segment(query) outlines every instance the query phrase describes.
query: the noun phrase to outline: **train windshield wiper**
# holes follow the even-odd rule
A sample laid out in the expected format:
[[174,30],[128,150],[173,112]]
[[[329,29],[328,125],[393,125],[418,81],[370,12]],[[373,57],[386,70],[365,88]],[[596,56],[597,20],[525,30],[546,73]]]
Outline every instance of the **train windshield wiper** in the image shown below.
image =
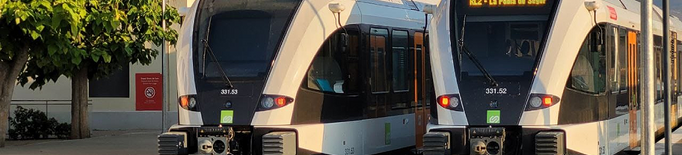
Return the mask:
[[460,38],[458,42],[459,49],[460,52],[464,52],[465,54],[484,75],[489,81],[491,84],[491,86],[498,86],[498,84],[494,78],[487,71],[473,54],[469,51],[464,42],[464,38],[466,23],[466,19],[467,15],[464,15],[464,19],[462,28],[461,29],[461,34]]
[[206,38],[201,40],[204,46],[202,56],[203,56],[202,69],[203,69],[202,76],[205,77],[206,75],[206,53],[209,53],[212,59],[216,64],[221,73],[222,77],[222,80],[227,84],[229,88],[234,88],[234,87],[231,81],[225,72],[225,71],[215,55],[213,51],[208,42],[208,40],[210,33],[212,17],[210,17],[209,20],[208,27],[206,31]]

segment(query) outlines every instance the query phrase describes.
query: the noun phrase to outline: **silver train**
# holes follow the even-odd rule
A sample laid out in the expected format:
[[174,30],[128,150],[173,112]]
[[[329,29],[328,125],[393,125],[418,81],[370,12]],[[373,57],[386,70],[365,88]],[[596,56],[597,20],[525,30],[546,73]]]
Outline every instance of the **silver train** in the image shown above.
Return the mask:
[[430,69],[425,36],[426,15],[422,12],[425,4],[436,4],[427,0],[199,0],[194,3],[184,21],[177,47],[177,63],[179,122],[167,132],[159,136],[159,154],[170,154],[367,154],[390,153],[397,150],[409,150],[420,144],[428,118],[428,103],[434,101]]
[[[635,150],[641,144],[640,135],[642,130],[640,108],[642,97],[640,90],[642,68],[639,32],[640,28],[640,3],[634,0],[443,0],[435,11],[430,31],[430,46],[435,90],[438,104],[433,104],[428,132],[424,136],[425,154],[587,154],[591,155],[616,154]],[[662,30],[662,11],[655,7],[654,14],[656,69],[656,93],[655,114],[657,133],[660,137],[663,126],[663,95],[666,90],[673,94],[672,116],[672,126],[679,126],[682,108],[679,104],[682,87],[680,64],[682,21],[673,17],[671,30]],[[671,33],[673,57],[670,64],[662,64],[662,58],[666,51],[662,51],[664,33]],[[663,89],[663,65],[671,66],[672,72],[672,90]]]

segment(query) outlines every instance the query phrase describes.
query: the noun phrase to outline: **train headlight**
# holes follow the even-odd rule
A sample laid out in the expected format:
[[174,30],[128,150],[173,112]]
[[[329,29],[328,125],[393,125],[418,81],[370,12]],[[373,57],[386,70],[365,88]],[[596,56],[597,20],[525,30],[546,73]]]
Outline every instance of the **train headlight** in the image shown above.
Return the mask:
[[560,99],[556,96],[547,94],[531,94],[526,107],[526,111],[530,111],[535,110],[547,108],[552,106],[558,103]]
[[197,102],[195,98],[193,97],[192,97],[189,99],[189,103],[188,108],[190,109],[194,109],[196,105],[196,101]]
[[265,97],[261,102],[261,104],[262,108],[269,109],[273,107],[274,105],[274,99],[271,97]]
[[197,102],[195,96],[193,95],[186,95],[184,96],[180,96],[178,101],[181,108],[192,111],[196,111]]
[[437,100],[438,104],[439,105],[444,108],[457,111],[463,111],[463,109],[459,95],[455,94],[450,94],[452,95],[445,95],[439,96]]
[[451,97],[450,100],[451,104],[450,102],[450,108],[454,108],[453,109],[459,106],[460,102],[458,97]]
[[293,98],[287,97],[288,96],[276,95],[265,95],[261,98],[260,103],[258,110],[259,111],[269,110],[278,108],[283,107],[293,102]]
[[536,96],[532,97],[531,96],[530,103],[531,107],[535,108],[539,108],[542,104],[542,99],[540,97]]

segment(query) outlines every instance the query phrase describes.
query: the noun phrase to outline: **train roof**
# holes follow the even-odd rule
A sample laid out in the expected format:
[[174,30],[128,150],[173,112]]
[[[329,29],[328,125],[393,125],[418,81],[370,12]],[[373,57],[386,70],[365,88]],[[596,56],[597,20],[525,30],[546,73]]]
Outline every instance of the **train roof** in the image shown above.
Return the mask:
[[422,11],[425,5],[434,5],[438,4],[441,0],[357,0],[355,1],[369,3],[380,5],[405,9],[417,11]]
[[[610,6],[619,7],[622,9],[626,10],[638,15],[641,13],[641,2],[640,2],[636,0],[601,0],[607,3],[609,3]],[[679,18],[672,15],[669,16],[671,16],[670,21],[671,19],[670,23],[671,29],[672,29],[677,32],[679,36],[681,31],[682,33],[682,22]],[[663,10],[659,7],[654,5],[652,10],[653,20],[656,23],[662,23],[663,19]],[[679,38],[682,37],[682,36],[677,37]],[[640,17],[635,17],[638,18]]]

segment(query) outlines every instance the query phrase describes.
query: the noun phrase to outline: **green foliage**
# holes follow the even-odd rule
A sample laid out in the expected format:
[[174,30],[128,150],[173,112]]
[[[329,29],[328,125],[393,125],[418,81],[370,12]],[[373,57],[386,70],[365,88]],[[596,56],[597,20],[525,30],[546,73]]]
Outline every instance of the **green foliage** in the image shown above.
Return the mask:
[[69,137],[71,132],[71,125],[68,123],[59,123],[54,129],[53,135],[57,136],[57,138],[61,139],[65,139]]
[[159,47],[164,39],[174,45],[177,41],[178,32],[169,28],[164,31],[161,26],[163,17],[168,27],[180,20],[179,15],[174,7],[167,6],[166,13],[162,14],[161,0],[88,0],[83,6],[82,10],[86,10],[85,16],[80,21],[84,25],[79,31],[79,35],[71,40],[71,45],[76,48],[64,48],[64,46],[47,46],[47,51],[37,54],[29,61],[27,70],[21,76],[20,82],[22,85],[28,83],[30,78],[35,80],[29,87],[33,89],[40,87],[48,81],[55,81],[62,75],[70,77],[79,69],[84,68],[88,70],[88,78],[95,79],[105,77],[129,63],[140,63],[147,66],[160,52],[147,44],[152,43]]
[[85,11],[81,9],[84,4],[84,0],[0,0],[0,61],[8,62],[14,59],[15,53],[24,50],[29,52],[29,54],[38,53],[44,51],[46,47],[60,47],[63,51],[68,51],[74,47],[71,44],[72,40],[77,40],[80,35],[82,25],[82,21],[85,16]]
[[47,115],[43,112],[38,110],[30,109],[26,109],[20,106],[18,106],[14,113],[16,117],[8,119],[10,124],[9,137],[12,139],[32,139],[49,138],[50,135],[54,135],[59,138],[66,138],[70,133],[70,125],[67,123],[59,123],[56,119],[52,118],[48,119]]

